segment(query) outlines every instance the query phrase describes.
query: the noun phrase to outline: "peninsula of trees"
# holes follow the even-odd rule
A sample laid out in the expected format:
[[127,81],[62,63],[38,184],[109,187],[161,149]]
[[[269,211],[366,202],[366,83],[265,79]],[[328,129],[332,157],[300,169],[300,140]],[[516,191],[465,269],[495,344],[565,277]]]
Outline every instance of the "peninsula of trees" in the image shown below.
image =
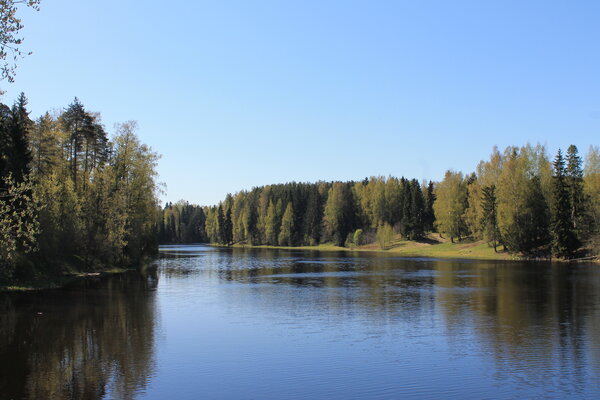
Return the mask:
[[68,107],[55,114],[46,113],[35,121],[31,119],[27,110],[27,99],[22,93],[12,108],[0,103],[0,283],[29,282],[70,272],[97,271],[108,268],[134,266],[157,251],[156,226],[159,207],[157,198],[156,169],[158,155],[139,141],[135,133],[136,122],[127,122],[117,125],[114,137],[109,140],[99,114],[87,111],[77,98]]
[[571,258],[598,249],[600,220],[600,153],[597,146],[590,146],[584,165],[576,147],[570,145],[564,157],[561,150],[552,161],[543,145],[508,148],[501,152],[495,147],[488,160],[479,162],[474,173],[466,174],[447,170],[443,181],[420,183],[415,179],[374,177],[355,182],[289,183],[259,187],[229,195],[220,204],[210,207],[200,207],[183,201],[165,206],[157,229],[160,243],[210,242],[225,245],[240,244],[286,246],[312,246],[328,242],[341,246],[356,246],[375,241],[383,248],[388,247],[392,236],[399,235],[408,240],[421,240],[434,231],[454,242],[466,239],[484,240],[497,251],[506,251],[530,257],[544,257]]

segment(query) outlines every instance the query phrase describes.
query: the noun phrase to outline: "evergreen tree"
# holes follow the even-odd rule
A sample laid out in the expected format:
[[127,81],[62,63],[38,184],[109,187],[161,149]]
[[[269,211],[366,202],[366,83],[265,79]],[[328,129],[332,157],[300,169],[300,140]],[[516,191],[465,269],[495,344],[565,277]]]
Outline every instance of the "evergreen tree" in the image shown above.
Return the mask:
[[316,186],[317,185],[311,185],[308,196],[306,210],[304,214],[304,234],[305,232],[304,244],[309,245],[316,245],[320,242],[323,213],[323,209],[321,197]]
[[552,221],[552,233],[553,239],[552,244],[553,254],[558,257],[565,258],[570,258],[575,250],[579,246],[573,230],[571,198],[567,181],[567,172],[562,154],[559,148],[554,164],[553,210]]
[[429,181],[427,188],[424,195],[425,206],[424,217],[424,230],[427,232],[431,232],[434,230],[435,222],[434,203],[436,199],[434,191],[434,185],[432,181]]
[[423,197],[423,193],[419,183],[416,179],[412,179],[410,187],[411,195],[411,212],[412,224],[413,228],[408,237],[412,240],[421,239],[425,232],[424,215],[425,217],[425,202]]
[[11,111],[10,138],[9,165],[9,169],[16,181],[21,182],[29,173],[32,160],[29,142],[29,135],[33,125],[33,121],[29,117],[29,113],[26,108],[28,101],[24,93],[21,93]]
[[[93,121],[84,108],[84,107],[76,96],[73,103],[68,106],[61,117],[63,126],[69,137],[66,143],[68,155],[70,163],[71,175],[72,179],[75,184],[76,189],[79,187],[78,182],[78,174],[80,167],[81,159],[84,155],[81,154],[84,144],[86,145],[86,153],[90,153],[88,143],[93,130],[92,125]],[[87,170],[87,158],[88,154],[85,154],[85,169]]]
[[226,224],[222,206],[221,204],[218,206],[217,217],[218,233],[217,242],[221,244],[225,244],[227,243],[225,227]]
[[231,207],[228,207],[226,213],[224,223],[224,234],[225,244],[229,245],[233,243],[233,226],[231,216]]
[[578,154],[578,150],[576,146],[570,145],[567,150],[566,161],[567,161],[565,178],[569,195],[571,208],[570,217],[573,231],[579,240],[585,239],[591,229],[590,225],[591,219],[588,210],[588,205],[585,197],[583,175],[582,161]]
[[481,224],[484,236],[488,243],[492,243],[495,252],[497,252],[497,247],[500,236],[497,221],[497,208],[496,189],[494,184],[482,187],[482,194],[481,204],[482,208],[482,217]]
[[9,172],[9,162],[11,155],[12,142],[11,137],[11,109],[4,104],[0,104],[0,189],[7,188],[3,178],[7,177]]

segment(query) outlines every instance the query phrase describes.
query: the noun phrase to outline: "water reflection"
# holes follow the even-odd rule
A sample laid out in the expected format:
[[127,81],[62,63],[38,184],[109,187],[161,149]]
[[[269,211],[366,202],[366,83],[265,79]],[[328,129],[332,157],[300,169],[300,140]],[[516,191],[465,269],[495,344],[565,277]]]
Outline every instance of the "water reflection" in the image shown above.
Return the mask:
[[325,398],[596,398],[600,384],[600,271],[596,265],[569,266],[556,264],[477,261],[456,261],[384,257],[374,254],[328,253],[263,249],[216,249],[199,246],[171,246],[162,250],[157,272],[119,276],[67,290],[0,296],[0,398]]
[[[459,359],[469,359],[474,365],[492,363],[494,381],[521,388],[508,393],[551,397],[584,396],[592,394],[600,381],[600,273],[595,265],[476,261],[413,260],[362,254],[305,252],[278,250],[233,249],[216,251],[211,254],[178,254],[194,266],[194,257],[201,257],[202,268],[187,271],[219,282],[242,285],[247,288],[234,292],[243,298],[235,311],[270,315],[294,327],[294,319],[305,325],[326,315],[328,323],[343,332],[337,339],[343,341],[357,333],[350,330],[348,321],[357,321],[383,340],[398,340],[411,341],[420,336],[440,337],[448,344],[431,351],[445,351]],[[471,384],[481,377],[476,375],[462,380]]]
[[158,279],[155,268],[143,274],[131,273],[115,276],[102,280],[89,280],[65,289],[37,293],[5,294],[0,297],[0,398],[13,399],[97,399],[107,396],[124,399],[132,398],[147,385],[154,369],[154,333],[157,316],[154,298]]

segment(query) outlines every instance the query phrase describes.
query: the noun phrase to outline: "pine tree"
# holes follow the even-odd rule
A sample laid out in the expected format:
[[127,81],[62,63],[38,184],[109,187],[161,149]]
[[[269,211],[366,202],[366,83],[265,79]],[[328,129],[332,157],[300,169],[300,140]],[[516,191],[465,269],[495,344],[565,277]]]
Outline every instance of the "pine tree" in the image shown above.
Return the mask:
[[566,182],[569,195],[571,208],[570,217],[574,233],[580,241],[586,237],[590,229],[589,224],[590,219],[587,210],[587,203],[584,192],[582,161],[578,154],[578,148],[571,144],[567,150],[566,161],[567,159],[566,174]]
[[435,222],[434,203],[436,199],[434,191],[434,185],[432,181],[429,181],[427,188],[424,195],[425,204],[424,219],[424,230],[427,232],[431,232],[434,230]]
[[225,224],[225,219],[222,206],[221,203],[218,207],[217,215],[218,233],[218,243],[221,244],[227,244],[226,239]]
[[13,176],[16,182],[22,182],[29,173],[32,160],[29,142],[29,135],[34,123],[29,117],[29,113],[26,108],[28,101],[24,93],[21,93],[11,111],[10,136],[9,169]]
[[232,218],[231,207],[228,207],[226,212],[224,224],[225,224],[224,230],[224,234],[225,244],[229,245],[234,242],[233,241],[233,229]]
[[553,238],[552,243],[553,254],[558,257],[565,258],[570,258],[577,247],[577,241],[573,229],[571,218],[572,207],[569,193],[569,189],[566,180],[566,169],[562,153],[559,148],[554,164],[553,204],[552,227],[552,234]]
[[499,233],[497,221],[497,207],[496,190],[495,185],[491,185],[482,187],[482,218],[481,225],[483,229],[484,237],[487,241],[492,243],[495,252],[497,252],[497,247],[499,239]]
[[84,155],[80,154],[85,144],[87,145],[85,156],[84,165],[84,169],[87,173],[87,158],[89,151],[88,143],[93,130],[92,125],[93,120],[85,110],[84,107],[76,96],[73,103],[69,105],[62,115],[62,123],[65,130],[69,136],[68,140],[66,144],[69,157],[72,180],[75,184],[76,190],[78,187],[78,171],[80,167],[81,159]]
[[11,119],[11,111],[9,107],[4,104],[0,104],[0,190],[6,189],[6,185],[3,178],[8,176],[10,167],[9,162],[11,154],[12,142],[10,133]]

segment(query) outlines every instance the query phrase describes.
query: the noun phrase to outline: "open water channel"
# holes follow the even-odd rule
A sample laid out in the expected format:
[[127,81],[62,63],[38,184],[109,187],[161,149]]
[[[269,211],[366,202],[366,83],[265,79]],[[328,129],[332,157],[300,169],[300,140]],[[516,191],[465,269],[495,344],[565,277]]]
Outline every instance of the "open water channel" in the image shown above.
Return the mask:
[[397,399],[448,398],[453,399],[600,398],[600,266],[594,265],[393,258],[374,254],[213,248],[200,245],[162,246],[159,259],[143,273],[130,273],[81,282],[65,289],[0,295],[0,399]]

